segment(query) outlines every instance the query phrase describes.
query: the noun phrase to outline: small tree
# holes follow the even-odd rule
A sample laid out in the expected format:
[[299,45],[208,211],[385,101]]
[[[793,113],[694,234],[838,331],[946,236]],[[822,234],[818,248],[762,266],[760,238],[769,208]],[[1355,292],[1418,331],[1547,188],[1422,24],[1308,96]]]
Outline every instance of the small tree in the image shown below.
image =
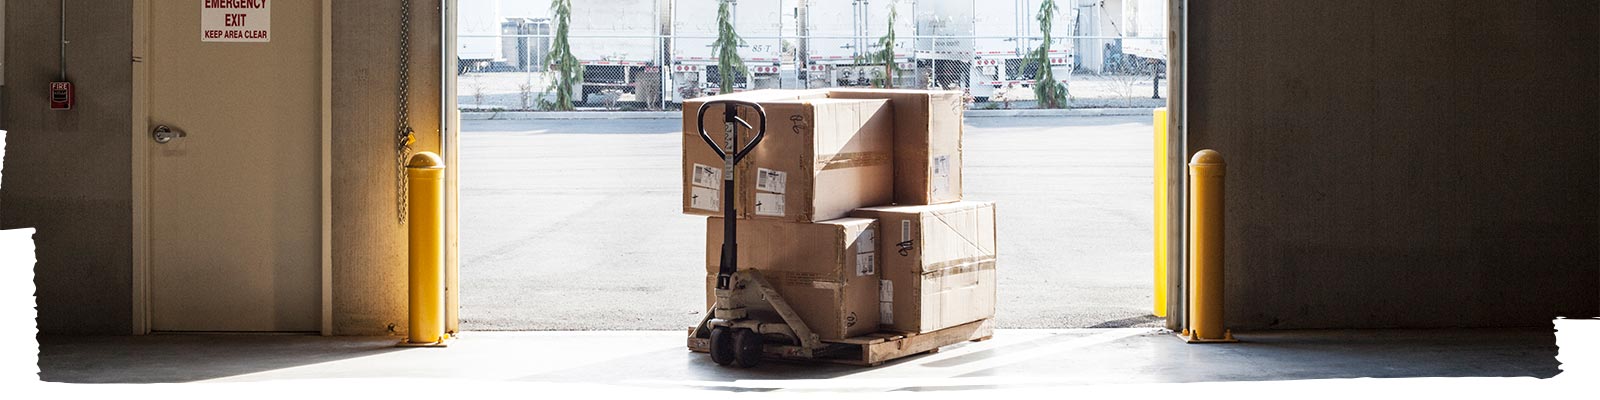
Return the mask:
[[745,45],[745,41],[735,32],[731,17],[731,0],[720,0],[718,11],[718,37],[712,45],[718,60],[719,83],[720,93],[730,93],[733,89],[735,73],[743,74],[746,68],[742,59],[738,54],[738,47]]
[[1034,89],[1039,108],[1064,108],[1067,104],[1068,90],[1065,85],[1054,78],[1050,62],[1049,51],[1052,41],[1051,34],[1054,14],[1058,9],[1055,0],[1044,0],[1041,4],[1037,17],[1043,38],[1039,47],[1031,51],[1028,58],[1037,66]]
[[894,28],[897,12],[894,2],[889,2],[889,15],[886,35],[879,38],[871,51],[867,53],[857,62],[867,64],[881,64],[884,69],[884,78],[881,83],[874,79],[873,87],[881,86],[887,88],[894,88],[893,84],[895,65],[894,49],[896,38]]
[[483,108],[484,92],[485,88],[482,79],[482,75],[475,74],[470,77],[469,86],[472,91],[471,95],[474,102],[474,107],[481,109]]
[[1149,64],[1142,62],[1139,58],[1130,56],[1126,54],[1122,54],[1110,60],[1112,68],[1105,69],[1099,76],[1110,84],[1106,86],[1123,101],[1124,105],[1130,107],[1134,105],[1134,99],[1142,97],[1137,89],[1137,85],[1144,81],[1145,75],[1135,73],[1142,67],[1147,68]]
[[552,14],[555,18],[555,34],[551,44],[551,49],[548,56],[551,61],[551,70],[555,75],[546,91],[555,93],[555,98],[553,102],[543,98],[539,99],[540,109],[567,111],[573,110],[573,97],[572,86],[582,79],[582,67],[571,51],[568,37],[571,6],[571,0],[551,0],[551,6]]
[[529,82],[524,82],[517,85],[519,98],[520,110],[528,110],[530,107],[530,100],[532,99],[533,91],[533,84]]

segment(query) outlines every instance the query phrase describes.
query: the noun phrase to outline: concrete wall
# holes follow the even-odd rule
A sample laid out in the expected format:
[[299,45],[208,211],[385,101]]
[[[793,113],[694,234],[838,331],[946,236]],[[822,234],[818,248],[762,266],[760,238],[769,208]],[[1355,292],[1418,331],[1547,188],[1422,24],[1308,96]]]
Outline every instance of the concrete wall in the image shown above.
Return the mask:
[[47,97],[48,83],[57,79],[59,5],[55,2],[8,1],[5,5],[5,73],[4,128],[8,130],[4,181],[0,186],[0,229],[36,227],[37,263],[34,273],[41,332],[126,334],[131,330],[131,236],[130,129],[132,8],[84,4],[70,7],[67,24],[69,79],[74,82],[79,102],[72,111],[49,111]]
[[[70,78],[77,86],[78,108],[68,112],[47,111],[46,86],[56,75],[58,3],[8,1],[5,14],[6,92],[0,125],[8,130],[4,182],[0,186],[0,228],[38,227],[36,279],[41,333],[125,334],[131,331],[131,245],[131,96],[132,8],[69,1],[68,22]],[[334,219],[333,224],[334,333],[342,334],[383,334],[391,322],[403,331],[405,323],[405,257],[403,232],[394,219],[394,157],[392,140],[395,124],[399,3],[376,0],[341,0],[333,3],[333,92]],[[438,151],[439,0],[413,0],[411,77],[412,121],[421,139],[417,149]]]
[[1235,328],[1418,327],[1545,325],[1555,316],[1590,317],[1600,314],[1600,255],[1595,244],[1600,243],[1600,140],[1595,123],[1599,77],[1600,10],[1594,2],[1360,1],[1190,0],[1189,149],[1216,148],[1227,158],[1227,322]]
[[[391,322],[402,333],[406,325],[406,236],[396,217],[395,191],[396,157],[394,143],[397,120],[399,6],[392,0],[341,0],[334,3],[333,51],[334,99],[333,149],[334,159],[333,237],[334,323],[336,334],[382,334]],[[439,0],[412,0],[410,69],[411,123],[419,138],[418,151],[439,151],[439,118],[440,34]],[[351,18],[338,18],[342,15],[359,16]]]

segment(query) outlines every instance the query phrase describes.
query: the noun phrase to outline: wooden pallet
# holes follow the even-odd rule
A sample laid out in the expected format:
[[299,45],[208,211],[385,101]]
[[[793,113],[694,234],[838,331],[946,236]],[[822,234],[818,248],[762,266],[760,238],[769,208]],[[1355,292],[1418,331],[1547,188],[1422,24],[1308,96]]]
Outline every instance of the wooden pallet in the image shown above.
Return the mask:
[[[825,348],[807,357],[799,346],[768,345],[764,348],[767,358],[817,361],[866,366],[876,366],[888,361],[917,354],[937,352],[941,347],[968,341],[982,341],[991,338],[993,333],[993,319],[985,319],[932,332],[920,334],[896,332],[880,332],[839,340],[823,340]],[[693,337],[694,328],[690,328],[691,335],[688,339],[688,349],[695,352],[709,353],[709,338]]]

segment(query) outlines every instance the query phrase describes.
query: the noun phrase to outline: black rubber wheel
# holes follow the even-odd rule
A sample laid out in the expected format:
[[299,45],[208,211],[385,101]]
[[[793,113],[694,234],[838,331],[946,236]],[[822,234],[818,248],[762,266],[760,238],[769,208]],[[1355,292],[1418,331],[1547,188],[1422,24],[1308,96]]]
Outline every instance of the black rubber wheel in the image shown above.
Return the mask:
[[763,339],[761,335],[749,329],[739,329],[734,332],[734,346],[736,349],[736,366],[743,368],[750,368],[758,365],[763,355]]
[[720,365],[729,365],[735,361],[735,341],[734,334],[727,327],[716,327],[711,330],[710,337],[710,354],[713,361]]

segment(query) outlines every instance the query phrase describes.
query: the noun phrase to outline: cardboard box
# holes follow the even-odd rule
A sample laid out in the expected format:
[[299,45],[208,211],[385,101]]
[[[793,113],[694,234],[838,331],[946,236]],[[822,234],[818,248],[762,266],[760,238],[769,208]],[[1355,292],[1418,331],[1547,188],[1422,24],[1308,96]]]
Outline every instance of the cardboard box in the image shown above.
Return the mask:
[[741,191],[749,195],[739,200],[748,218],[761,218],[800,222],[822,221],[844,217],[857,207],[892,204],[893,198],[893,113],[889,101],[881,99],[800,99],[761,103],[771,119],[767,136],[745,159],[749,169],[741,175]]
[[[715,100],[740,100],[756,102],[772,100],[789,100],[805,98],[826,98],[826,90],[755,90],[686,100],[682,107],[683,201],[683,213],[692,215],[721,216],[722,188],[724,168],[723,160],[701,138],[694,120],[700,107],[707,102]],[[722,120],[722,106],[714,106],[704,114],[704,125],[709,135],[721,145],[725,136]],[[752,124],[756,124],[759,118],[752,112],[742,109],[739,116]],[[741,135],[741,143],[748,141],[754,134]],[[735,191],[735,199],[741,199],[744,194]],[[748,176],[741,171],[740,177]],[[745,210],[741,207],[739,211],[743,214]]]
[[[738,226],[738,262],[741,269],[758,269],[791,306],[812,331],[825,340],[837,340],[879,331],[879,283],[876,239],[877,225],[875,220],[864,218],[843,218],[815,223],[796,223],[767,220],[740,220]],[[723,233],[722,218],[707,218],[707,260],[708,308],[714,296],[715,276],[718,272]]]
[[842,88],[829,91],[829,98],[866,98],[889,99],[894,106],[894,203],[900,205],[919,205],[948,203],[962,200],[962,137],[965,104],[960,91],[905,90],[901,89],[864,89]]
[[879,248],[881,268],[880,321],[888,329],[911,332],[925,333],[994,316],[996,297],[995,267],[997,256],[994,203],[966,201],[952,204],[861,208],[853,212],[853,216],[878,219],[880,226]]

